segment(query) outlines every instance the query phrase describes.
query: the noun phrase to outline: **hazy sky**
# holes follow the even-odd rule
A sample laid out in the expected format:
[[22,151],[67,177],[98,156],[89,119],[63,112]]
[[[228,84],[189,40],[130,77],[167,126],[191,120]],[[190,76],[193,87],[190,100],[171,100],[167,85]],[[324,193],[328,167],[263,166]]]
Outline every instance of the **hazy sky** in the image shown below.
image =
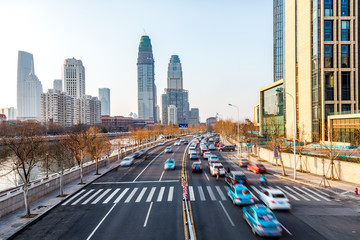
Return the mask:
[[184,88],[189,91],[190,107],[199,108],[201,120],[205,121],[207,117],[220,113],[223,118],[237,118],[236,109],[226,106],[230,103],[240,106],[240,118],[253,117],[253,106],[259,102],[258,89],[272,82],[273,77],[272,68],[272,1],[268,0],[183,0],[179,1],[165,0],[130,0],[126,1],[114,0],[77,0],[21,1],[13,0],[0,2],[0,79],[1,83],[0,108],[5,107],[16,106],[17,56],[19,49],[34,54],[35,72],[42,83],[44,92],[51,88],[54,79],[60,79],[62,66],[64,59],[74,57],[83,61],[86,71],[86,94],[98,96],[98,88],[111,88],[111,115],[127,115],[131,112],[137,112],[137,59],[139,40],[145,33],[151,37],[155,62],[155,81],[158,91],[158,103],[161,107],[161,95],[166,87],[167,67],[171,55],[175,54],[179,55],[183,68]]

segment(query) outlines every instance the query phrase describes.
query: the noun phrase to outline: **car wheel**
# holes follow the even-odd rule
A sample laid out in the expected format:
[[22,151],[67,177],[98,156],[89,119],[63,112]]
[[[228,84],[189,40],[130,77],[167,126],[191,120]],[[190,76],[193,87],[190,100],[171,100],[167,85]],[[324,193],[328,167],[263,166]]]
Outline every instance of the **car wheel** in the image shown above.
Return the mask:
[[235,199],[232,199],[232,202],[235,206],[236,204]]
[[257,233],[254,226],[251,226],[252,231],[255,236],[257,235]]

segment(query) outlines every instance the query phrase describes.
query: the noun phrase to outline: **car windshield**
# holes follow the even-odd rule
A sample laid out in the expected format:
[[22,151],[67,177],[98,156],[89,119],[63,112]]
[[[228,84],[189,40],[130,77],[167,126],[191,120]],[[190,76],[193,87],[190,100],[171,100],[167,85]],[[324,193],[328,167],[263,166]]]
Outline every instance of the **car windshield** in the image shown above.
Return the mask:
[[257,164],[258,167],[261,168],[259,167],[263,167],[265,166],[261,164]]
[[258,214],[258,216],[259,220],[272,221],[275,219],[274,215],[270,213],[262,213]]
[[174,163],[174,160],[170,159],[166,161],[168,162],[166,163]]
[[235,175],[235,180],[237,181],[246,179],[246,176],[242,175]]
[[200,164],[193,164],[194,167],[200,167]]
[[286,198],[284,194],[280,193],[276,194],[272,194],[273,198]]

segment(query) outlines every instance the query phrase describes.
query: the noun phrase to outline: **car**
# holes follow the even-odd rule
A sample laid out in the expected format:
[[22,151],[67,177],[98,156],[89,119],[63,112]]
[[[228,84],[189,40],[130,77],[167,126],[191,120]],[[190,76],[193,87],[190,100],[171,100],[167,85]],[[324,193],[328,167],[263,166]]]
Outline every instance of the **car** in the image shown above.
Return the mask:
[[196,144],[191,144],[189,148],[191,150],[195,150],[196,148]]
[[195,161],[192,165],[192,170],[193,174],[194,172],[198,172],[202,173],[203,170],[202,165],[200,161],[196,162]]
[[184,145],[186,145],[190,142],[188,140],[184,140]]
[[218,157],[216,155],[212,154],[208,157],[208,161],[214,160],[219,161]]
[[140,157],[141,155],[140,151],[136,152],[133,154],[134,159],[135,158],[136,159]]
[[218,148],[221,148],[225,146],[223,143],[219,143],[217,144]]
[[215,145],[213,144],[209,144],[208,149],[211,150],[216,150],[215,147]]
[[184,143],[185,140],[182,138],[180,139],[180,143]]
[[240,183],[241,184],[247,184],[248,182],[248,180],[244,173],[241,171],[231,171],[230,173],[226,173],[225,178],[225,182],[229,185],[235,185]]
[[189,155],[193,154],[191,153],[196,153],[196,150],[193,150],[189,149]]
[[198,156],[197,153],[191,153],[190,156],[190,160],[198,160]]
[[217,175],[217,171],[219,171],[220,175],[220,176],[224,176],[225,174],[225,170],[222,164],[220,163],[212,163],[214,164],[210,164],[210,173],[212,176],[216,176]]
[[204,152],[203,157],[204,159],[208,159],[210,157],[211,153],[209,152]]
[[172,148],[170,147],[166,147],[164,151],[166,153],[172,153]]
[[247,167],[249,162],[248,161],[247,159],[243,158],[238,161],[238,165],[241,167]]
[[211,165],[215,163],[219,163],[219,161],[217,160],[208,160],[208,164],[209,168]]
[[246,206],[242,208],[244,220],[248,223],[252,230],[255,235],[257,234],[260,236],[265,236],[280,237],[282,234],[282,229],[280,224],[276,217],[272,212],[272,211],[262,204],[256,204],[252,205]]
[[161,142],[157,145],[162,146],[164,145],[164,144],[163,140],[162,142]]
[[209,151],[208,150],[207,148],[203,148],[201,151],[201,155],[202,157],[204,153]]
[[174,144],[175,146],[179,146],[180,145],[180,141],[176,141]]
[[235,151],[235,145],[226,145],[224,146],[219,148],[220,151]]
[[135,160],[134,156],[128,156],[124,158],[123,158],[121,162],[120,161],[120,165],[121,167],[130,166],[134,163],[134,158]]
[[176,166],[176,161],[174,159],[170,158],[168,159],[164,162],[164,170],[175,170]]
[[259,198],[266,206],[272,210],[289,210],[291,209],[291,205],[289,200],[286,196],[281,190],[275,189],[262,189],[259,193]]
[[255,173],[266,173],[266,169],[264,165],[257,163],[249,163],[247,167],[247,168],[249,171],[253,171]]
[[240,205],[249,204],[253,204],[254,202],[254,198],[249,191],[244,185],[239,184],[237,185],[230,185],[227,190],[227,194],[228,196],[232,201],[234,205]]

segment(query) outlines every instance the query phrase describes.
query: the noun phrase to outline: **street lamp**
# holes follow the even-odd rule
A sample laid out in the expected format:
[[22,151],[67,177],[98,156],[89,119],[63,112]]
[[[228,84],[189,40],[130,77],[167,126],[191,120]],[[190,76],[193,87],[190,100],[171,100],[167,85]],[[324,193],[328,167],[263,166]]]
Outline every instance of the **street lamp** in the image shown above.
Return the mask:
[[[289,95],[292,98],[293,102],[293,112],[294,112],[293,116],[294,122],[293,120],[294,136],[293,142],[294,162],[294,179],[296,179],[296,102],[294,97],[289,93],[285,91],[284,92],[284,93]],[[276,91],[280,93],[283,92],[283,89],[277,88]]]
[[237,126],[238,144],[239,142],[240,146],[238,149],[238,155],[240,155],[239,151],[241,150],[241,146],[239,132],[239,121],[240,123],[239,118],[239,107],[235,105],[231,104],[227,104],[230,106],[237,108],[238,119]]

